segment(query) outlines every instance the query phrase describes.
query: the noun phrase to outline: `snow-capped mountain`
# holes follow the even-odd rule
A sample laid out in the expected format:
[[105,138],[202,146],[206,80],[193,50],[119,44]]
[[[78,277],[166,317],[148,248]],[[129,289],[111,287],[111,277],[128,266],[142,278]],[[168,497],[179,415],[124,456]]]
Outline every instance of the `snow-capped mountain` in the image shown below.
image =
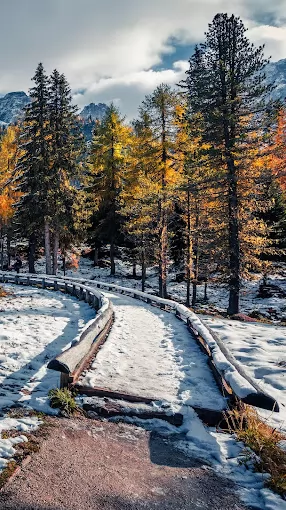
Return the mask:
[[19,92],[11,92],[0,98],[0,120],[1,124],[5,123],[6,124],[10,124],[16,122],[23,114],[23,110],[26,105],[30,102],[30,99],[25,92],[21,91]]
[[272,99],[279,99],[283,101],[286,99],[286,59],[282,59],[277,62],[272,62],[267,65],[265,69],[266,79],[269,84],[274,84],[275,87],[271,94]]
[[85,106],[81,112],[80,113],[80,117],[84,118],[82,119],[87,119],[91,118],[93,120],[97,120],[95,119],[101,120],[105,114],[108,107],[106,104],[102,103],[94,104],[96,103],[90,103],[89,105]]

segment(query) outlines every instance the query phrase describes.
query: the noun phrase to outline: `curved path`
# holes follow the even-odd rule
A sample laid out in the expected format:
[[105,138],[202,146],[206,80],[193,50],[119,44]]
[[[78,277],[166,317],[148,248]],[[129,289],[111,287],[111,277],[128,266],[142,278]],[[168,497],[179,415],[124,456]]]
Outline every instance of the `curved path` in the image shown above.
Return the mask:
[[115,321],[107,340],[99,352],[91,367],[81,378],[79,383],[85,386],[106,388],[115,391],[161,400],[180,405],[184,404],[212,409],[221,409],[225,407],[225,401],[216,385],[211,372],[207,364],[207,358],[201,351],[185,324],[176,318],[173,314],[126,296],[108,292],[103,292],[113,303],[115,315]]

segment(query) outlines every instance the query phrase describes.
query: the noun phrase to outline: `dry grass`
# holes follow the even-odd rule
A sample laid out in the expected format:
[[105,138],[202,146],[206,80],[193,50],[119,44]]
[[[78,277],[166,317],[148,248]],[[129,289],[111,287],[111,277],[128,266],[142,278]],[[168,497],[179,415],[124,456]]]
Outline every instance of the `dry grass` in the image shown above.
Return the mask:
[[[224,414],[227,425],[228,432],[234,433],[239,441],[241,441],[254,452],[252,459],[255,470],[262,473],[268,473],[270,476],[265,484],[286,499],[286,452],[280,447],[279,443],[286,439],[286,436],[277,430],[269,426],[266,421],[262,420],[254,409],[248,406],[241,406]],[[249,450],[245,455],[245,461],[249,460]]]
[[17,467],[17,463],[13,460],[9,462],[8,462],[7,466],[0,472],[0,491],[5,484],[15,471]]
[[13,295],[13,293],[12,292],[5,289],[4,287],[0,285],[0,298],[3,297],[5,297]]

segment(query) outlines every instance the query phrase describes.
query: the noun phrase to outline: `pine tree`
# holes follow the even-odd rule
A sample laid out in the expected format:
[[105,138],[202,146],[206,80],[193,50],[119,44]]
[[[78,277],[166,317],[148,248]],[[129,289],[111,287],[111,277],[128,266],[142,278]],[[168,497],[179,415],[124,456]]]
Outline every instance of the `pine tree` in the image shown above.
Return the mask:
[[95,129],[90,152],[90,161],[89,198],[91,207],[94,238],[95,242],[99,244],[99,240],[110,244],[110,253],[111,275],[115,275],[115,252],[117,243],[120,237],[122,220],[120,212],[120,194],[123,187],[124,176],[127,170],[129,163],[131,151],[130,147],[132,143],[131,133],[131,129],[124,124],[124,120],[121,116],[119,110],[112,104],[107,110],[102,122],[97,124]]
[[48,87],[48,78],[41,63],[37,67],[33,80],[35,84],[29,91],[31,102],[26,108],[24,120],[21,129],[20,142],[22,153],[17,166],[17,176],[15,180],[17,184],[17,189],[21,194],[21,198],[17,204],[17,222],[22,234],[28,236],[30,245],[29,252],[29,270],[34,273],[35,251],[35,244],[38,233],[45,228],[45,238],[46,270],[47,274],[51,274],[49,234],[49,226],[50,214],[48,207],[49,182],[48,178],[50,166],[49,149],[49,119],[48,100],[49,96]]
[[48,209],[50,216],[50,228],[53,240],[53,274],[57,273],[58,261],[58,252],[62,238],[66,250],[68,237],[71,241],[75,237],[81,214],[82,193],[80,187],[80,168],[79,159],[83,151],[83,140],[76,114],[76,107],[72,105],[71,91],[64,75],[55,70],[50,77],[48,106],[49,114],[49,127],[50,133],[49,140],[50,158]]
[[204,140],[212,146],[213,157],[216,161],[216,166],[221,168],[219,180],[222,184],[221,196],[225,203],[225,212],[227,216],[229,289],[229,299],[228,314],[236,314],[239,310],[240,281],[242,270],[242,250],[241,243],[243,220],[241,213],[246,210],[242,202],[247,192],[248,207],[250,202],[254,205],[255,199],[249,188],[257,186],[257,175],[253,177],[248,171],[252,147],[259,149],[262,139],[261,120],[268,88],[264,84],[264,75],[263,70],[268,60],[264,60],[262,47],[254,48],[245,35],[246,30],[239,18],[225,14],[217,14],[208,30],[205,43],[196,49],[190,61],[190,67],[184,84],[187,88],[190,107],[193,113],[200,113],[203,117],[205,127]]

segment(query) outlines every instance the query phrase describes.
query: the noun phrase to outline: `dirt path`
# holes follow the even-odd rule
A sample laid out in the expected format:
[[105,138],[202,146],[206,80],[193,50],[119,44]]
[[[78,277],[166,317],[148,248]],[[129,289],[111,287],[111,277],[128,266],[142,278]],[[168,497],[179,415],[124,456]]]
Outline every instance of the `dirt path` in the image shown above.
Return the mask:
[[0,492],[0,510],[115,510],[132,509],[185,510],[189,509],[236,510],[244,510],[230,483],[215,476],[210,470],[203,468],[197,460],[190,459],[174,449],[171,441],[151,434],[142,429],[124,424],[119,424],[82,419],[64,420],[55,419],[49,437],[43,441],[40,452],[33,455],[31,462],[23,468],[16,478]]

